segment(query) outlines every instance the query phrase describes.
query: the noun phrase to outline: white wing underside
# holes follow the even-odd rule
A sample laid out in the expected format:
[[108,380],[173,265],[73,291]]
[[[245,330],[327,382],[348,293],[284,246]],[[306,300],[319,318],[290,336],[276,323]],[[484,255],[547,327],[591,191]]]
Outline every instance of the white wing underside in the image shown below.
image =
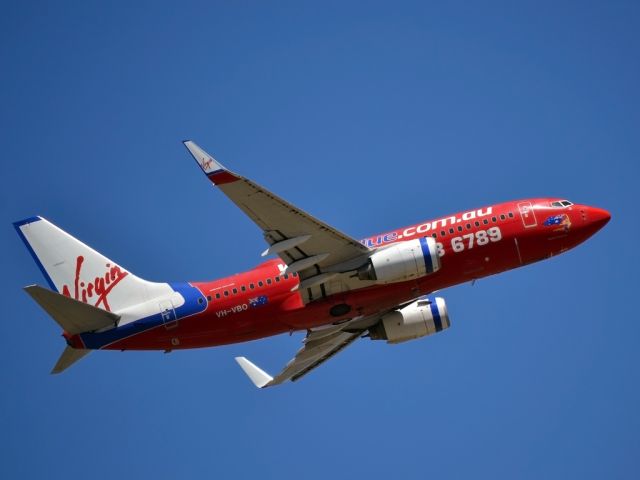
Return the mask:
[[333,325],[309,330],[303,342],[303,346],[281,372],[274,377],[271,376],[244,357],[237,357],[236,360],[247,375],[258,388],[262,388],[277,385],[289,380],[296,381],[338,353],[360,337],[367,329],[379,320],[380,315],[356,318],[338,325]]
[[263,230],[265,238],[270,245],[289,239],[310,236],[303,244],[277,253],[287,265],[303,258],[325,253],[329,254],[327,258],[318,262],[318,267],[324,267],[357,257],[367,253],[369,249],[357,241],[301,210],[249,180],[243,178],[236,182],[221,185],[219,188],[230,198]]
[[337,230],[248,179],[226,169],[212,157],[191,141],[186,141],[185,145],[213,184],[215,185],[261,228],[265,239],[270,246],[265,253],[276,253],[290,269],[298,272],[301,282],[301,294],[305,303],[353,288],[354,281],[361,287],[368,283],[340,273],[357,268],[366,262],[370,250],[357,240]]

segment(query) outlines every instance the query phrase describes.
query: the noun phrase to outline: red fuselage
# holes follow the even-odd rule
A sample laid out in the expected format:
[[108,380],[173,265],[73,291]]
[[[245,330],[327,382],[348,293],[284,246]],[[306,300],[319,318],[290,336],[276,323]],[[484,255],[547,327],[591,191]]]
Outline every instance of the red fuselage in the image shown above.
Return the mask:
[[[557,255],[583,242],[606,224],[610,217],[605,210],[583,205],[551,207],[558,199],[544,198],[502,203],[481,209],[464,212],[374,236],[361,242],[373,248],[431,235],[439,245],[441,266],[437,272],[412,281],[372,286],[348,291],[304,304],[299,292],[294,289],[300,281],[296,275],[280,275],[284,264],[280,259],[269,260],[249,271],[209,282],[190,282],[202,295],[204,308],[202,312],[166,323],[109,344],[106,349],[165,350],[214,346],[251,340],[286,332],[301,330],[337,322],[360,315],[369,315],[388,310],[434,291],[498,273]],[[349,306],[343,315],[336,315],[335,305]]]

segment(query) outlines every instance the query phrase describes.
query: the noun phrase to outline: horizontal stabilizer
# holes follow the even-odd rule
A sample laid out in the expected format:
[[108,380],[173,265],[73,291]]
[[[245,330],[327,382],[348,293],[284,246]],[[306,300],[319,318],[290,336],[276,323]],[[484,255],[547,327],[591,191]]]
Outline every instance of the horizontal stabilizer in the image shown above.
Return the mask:
[[235,359],[240,366],[257,388],[262,388],[269,385],[273,378],[261,369],[244,357],[236,357]]
[[61,355],[56,364],[50,374],[57,374],[62,372],[73,364],[86,356],[92,350],[84,349],[77,349],[67,346]]
[[27,293],[61,326],[64,331],[72,335],[102,329],[111,326],[117,326],[120,316],[47,289],[37,285],[31,285],[24,288]]

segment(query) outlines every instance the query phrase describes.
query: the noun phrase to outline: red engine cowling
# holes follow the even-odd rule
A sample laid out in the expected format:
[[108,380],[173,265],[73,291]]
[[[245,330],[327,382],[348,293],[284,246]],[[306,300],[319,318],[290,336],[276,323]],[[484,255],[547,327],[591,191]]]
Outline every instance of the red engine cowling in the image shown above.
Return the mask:
[[421,299],[401,309],[390,312],[383,316],[379,323],[369,329],[371,340],[387,340],[387,343],[399,343],[436,333],[450,327],[450,322],[445,300],[437,296],[433,301]]

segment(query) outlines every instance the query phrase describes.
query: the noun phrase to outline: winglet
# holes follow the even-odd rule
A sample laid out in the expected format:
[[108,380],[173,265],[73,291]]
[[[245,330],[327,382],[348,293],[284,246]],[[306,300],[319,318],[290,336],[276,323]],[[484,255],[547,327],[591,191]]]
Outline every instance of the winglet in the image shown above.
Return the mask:
[[191,140],[185,140],[183,143],[203,171],[214,185],[219,185],[232,182],[238,180],[238,177],[228,170],[213,157],[206,152]]
[[269,385],[269,383],[274,379],[271,376],[244,357],[235,357],[235,359],[240,366],[257,388],[263,388]]

